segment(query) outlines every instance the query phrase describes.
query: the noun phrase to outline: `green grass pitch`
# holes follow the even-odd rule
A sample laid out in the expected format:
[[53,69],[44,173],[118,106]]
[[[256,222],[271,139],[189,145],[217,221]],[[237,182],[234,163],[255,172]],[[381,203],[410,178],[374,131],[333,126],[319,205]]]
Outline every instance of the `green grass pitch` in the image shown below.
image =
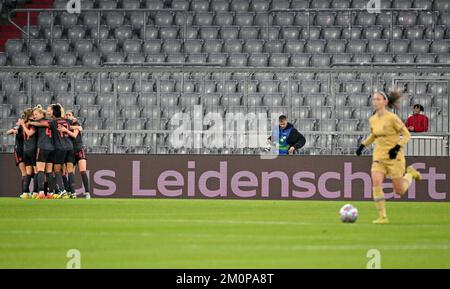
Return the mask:
[[387,202],[387,208],[391,223],[387,225],[372,225],[371,221],[376,214],[373,202],[352,202],[359,210],[359,220],[352,225],[339,222],[338,210],[346,202],[328,201],[209,200],[151,199],[27,200],[0,198],[0,268],[66,268],[68,249],[80,250],[82,268],[365,268],[369,260],[366,253],[371,249],[379,249],[382,268],[450,268],[450,203],[425,203]]

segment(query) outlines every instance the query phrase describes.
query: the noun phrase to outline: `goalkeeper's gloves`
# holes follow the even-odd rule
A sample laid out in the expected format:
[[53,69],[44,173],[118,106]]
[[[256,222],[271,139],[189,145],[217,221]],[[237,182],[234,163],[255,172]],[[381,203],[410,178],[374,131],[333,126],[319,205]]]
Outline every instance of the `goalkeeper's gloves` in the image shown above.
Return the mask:
[[399,147],[401,146],[397,144],[396,146],[389,150],[389,155],[390,159],[394,159],[396,158],[399,151],[401,147]]
[[365,147],[362,143],[358,148],[356,152],[356,155],[359,156],[361,155],[363,150]]

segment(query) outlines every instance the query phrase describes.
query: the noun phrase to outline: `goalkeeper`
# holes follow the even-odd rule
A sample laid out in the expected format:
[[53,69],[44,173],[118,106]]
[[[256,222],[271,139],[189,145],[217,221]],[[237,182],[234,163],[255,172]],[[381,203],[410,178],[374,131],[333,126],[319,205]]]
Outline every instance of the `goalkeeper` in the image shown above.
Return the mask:
[[268,143],[273,145],[276,147],[278,154],[283,155],[292,155],[294,154],[305,145],[306,141],[304,136],[295,128],[294,128],[292,124],[288,122],[287,118],[284,114],[279,117],[279,125],[275,127],[271,135],[268,139]]
[[403,146],[407,143],[410,138],[410,133],[398,116],[394,113],[387,110],[387,108],[394,108],[399,99],[404,95],[400,91],[394,90],[387,94],[383,92],[376,92],[372,97],[372,105],[375,111],[374,115],[370,117],[369,122],[371,131],[369,136],[362,142],[356,153],[358,156],[362,154],[363,149],[373,143],[375,144],[372,161],[371,172],[373,191],[373,196],[378,213],[378,218],[372,222],[378,224],[384,224],[388,223],[385,206],[385,198],[382,187],[385,177],[391,177],[394,191],[397,195],[404,195],[411,184],[413,179],[420,180],[422,175],[411,166],[408,166],[405,173],[405,157],[403,151]]

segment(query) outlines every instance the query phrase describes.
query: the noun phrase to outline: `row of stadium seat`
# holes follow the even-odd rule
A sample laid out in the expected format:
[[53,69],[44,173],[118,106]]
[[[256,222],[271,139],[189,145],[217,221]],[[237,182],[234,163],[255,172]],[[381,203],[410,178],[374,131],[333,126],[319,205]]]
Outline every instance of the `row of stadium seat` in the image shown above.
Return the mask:
[[[165,93],[175,92],[208,94],[213,93],[233,93],[237,92],[246,93],[282,93],[286,95],[301,93],[305,94],[320,93],[327,93],[331,90],[327,81],[313,80],[299,80],[284,81],[267,79],[242,81],[234,80],[209,80],[205,81],[189,79],[162,79],[158,81],[153,79],[148,80],[120,79],[114,85],[114,80],[109,78],[97,80],[91,79],[77,79],[72,81],[65,78],[58,78],[48,81],[44,79],[34,78],[30,80],[25,80],[18,78],[8,78],[0,81],[0,94],[13,94],[21,91],[25,92],[29,89],[33,98],[72,91],[77,94],[94,92],[103,93],[117,92],[119,94],[135,92],[144,93],[160,92]],[[369,81],[359,80],[342,81],[336,80],[332,88],[334,93],[344,93],[353,94],[364,93],[369,94],[374,90],[383,89],[385,84],[373,84]],[[412,83],[401,83],[409,94],[430,94],[438,96],[447,95],[447,84],[443,82],[433,82],[429,84],[425,82]],[[360,96],[351,96],[357,98]]]
[[195,65],[200,65],[204,64],[220,66],[243,67],[329,67],[336,64],[340,64],[353,63],[358,65],[366,63],[431,64],[443,64],[445,65],[450,63],[450,53],[442,54],[437,54],[433,53],[427,54],[372,54],[368,53],[362,54],[351,54],[347,53],[337,54],[333,54],[323,53],[319,54],[301,53],[290,54],[284,53],[278,54],[256,53],[252,54],[244,53],[238,53],[184,54],[151,54],[146,56],[139,53],[132,53],[125,57],[121,52],[112,52],[103,57],[94,52],[87,53],[81,57],[77,57],[74,53],[69,52],[61,54],[55,57],[49,53],[43,53],[37,56],[28,56],[28,54],[21,52],[13,55],[9,61],[5,55],[0,53],[0,67],[9,64],[16,66],[21,66],[36,65],[47,66],[55,64],[62,67],[72,67],[76,65],[82,65],[88,67],[94,67],[105,64],[115,64],[119,63],[140,64],[145,63],[158,65],[166,63],[176,65],[188,64]]
[[[93,8],[112,9],[116,8],[133,9],[145,8],[150,9],[167,9],[167,8],[192,11],[263,11],[281,9],[301,9],[314,8],[318,9],[335,8],[339,9],[350,8],[365,8],[367,4],[367,0],[268,0],[173,0],[169,1],[161,0],[86,0],[81,0],[82,8],[87,9]],[[440,11],[443,10],[450,10],[450,4],[445,0],[380,0],[381,8],[391,8],[404,9],[413,8],[432,9]],[[55,8],[64,9],[67,4],[67,0],[57,0],[53,3]]]
[[76,25],[81,25],[94,28],[99,25],[106,25],[112,28],[129,25],[135,28],[140,28],[145,25],[157,25],[161,26],[176,25],[181,26],[188,25],[209,26],[213,25],[224,26],[234,25],[243,26],[265,26],[269,25],[282,26],[309,26],[313,25],[326,27],[333,26],[340,26],[359,25],[363,26],[376,25],[386,26],[397,25],[411,26],[416,25],[450,25],[450,12],[442,12],[438,11],[433,12],[427,11],[398,11],[375,14],[365,11],[345,12],[297,12],[293,11],[279,12],[176,12],[169,11],[151,12],[139,12],[135,11],[125,12],[112,12],[102,11],[99,16],[99,12],[84,12],[80,15],[63,12],[41,12],[38,17],[38,24],[42,27],[48,27],[52,25],[60,25],[64,27],[70,27]]
[[[282,27],[276,26],[251,26],[247,25],[207,26],[200,27],[196,26],[149,26],[139,29],[134,29],[130,26],[122,26],[114,29],[108,26],[89,28],[77,25],[64,29],[60,26],[55,26],[51,29],[47,27],[31,26],[29,33],[31,40],[36,39],[40,42],[45,39],[50,40],[67,39],[73,44],[83,38],[95,43],[105,39],[116,39],[121,45],[128,39],[139,39],[143,40],[154,39],[227,39],[259,39],[268,41],[282,39],[322,39],[326,40],[339,39],[365,39],[369,40],[384,39],[390,40],[405,39],[413,40],[418,39],[448,39],[450,34],[450,27],[441,25],[432,25],[428,26],[420,25],[406,27],[397,25],[386,27],[378,25],[356,26],[334,26],[330,27],[312,26],[286,26]],[[27,34],[23,33],[21,38],[28,40]],[[23,31],[27,32],[27,27],[23,27]]]
[[[411,53],[423,54],[432,53],[446,54],[450,52],[450,40],[438,40],[418,39],[411,41],[406,39],[394,40],[378,39],[374,40],[360,39],[344,40],[340,39],[326,40],[321,39],[307,40],[292,39],[288,40],[274,40],[268,41],[250,38],[245,40],[241,39],[211,40],[181,40],[177,39],[163,40],[156,39],[143,41],[135,39],[128,39],[120,46],[117,40],[103,40],[97,45],[90,39],[79,40],[72,46],[68,40],[55,40],[50,44],[45,40],[32,40],[28,48],[31,55],[38,56],[46,52],[52,52],[52,55],[60,55],[72,51],[81,56],[87,53],[98,51],[98,53],[105,56],[111,53],[122,51],[124,55],[140,53],[145,55],[163,53],[170,55],[180,53],[192,54],[205,53],[291,53],[332,53],[337,54],[342,53],[361,54],[367,52],[377,54],[389,52],[398,54]],[[6,52],[11,55],[22,52],[26,52],[27,48],[21,40],[9,40],[5,46]]]

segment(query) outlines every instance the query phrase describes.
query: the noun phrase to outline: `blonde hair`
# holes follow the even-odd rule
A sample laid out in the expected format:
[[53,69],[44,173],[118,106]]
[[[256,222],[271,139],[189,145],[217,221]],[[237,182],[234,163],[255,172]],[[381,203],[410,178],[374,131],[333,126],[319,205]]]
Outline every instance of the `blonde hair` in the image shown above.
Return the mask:
[[48,117],[48,115],[47,111],[42,108],[43,107],[39,105],[33,108],[33,112],[36,111],[37,111],[43,115],[45,119],[46,118]]
[[31,108],[27,108],[23,110],[21,117],[21,119],[25,121],[25,122],[29,120],[31,118],[33,111],[33,109]]

